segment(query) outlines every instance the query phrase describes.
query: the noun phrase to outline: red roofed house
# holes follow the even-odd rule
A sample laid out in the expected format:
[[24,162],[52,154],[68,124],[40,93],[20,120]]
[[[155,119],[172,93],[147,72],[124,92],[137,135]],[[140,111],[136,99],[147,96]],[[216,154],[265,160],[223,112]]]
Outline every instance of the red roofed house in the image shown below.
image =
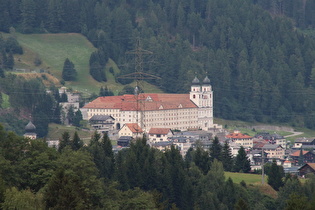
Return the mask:
[[192,82],[190,94],[172,94],[150,93],[144,93],[132,95],[112,96],[99,97],[82,108],[87,111],[87,121],[94,115],[111,115],[115,120],[115,126],[118,131],[125,123],[134,123],[139,122],[139,126],[146,131],[148,131],[152,128],[163,128],[167,127],[171,129],[185,130],[194,129],[199,129],[208,130],[212,128],[219,128],[218,125],[213,124],[213,93],[209,78],[207,76],[202,83],[195,77]]
[[118,133],[119,137],[124,136],[130,136],[134,138],[141,137],[142,137],[143,133],[143,131],[140,126],[136,123],[126,123],[119,131]]
[[151,128],[149,131],[148,135],[150,143],[151,142],[156,142],[163,141],[167,141],[168,138],[173,136],[173,131],[172,133],[171,129],[167,128]]
[[239,144],[245,148],[252,148],[253,146],[253,137],[249,136],[245,134],[243,134],[238,131],[234,131],[234,133],[231,133],[227,135],[226,136],[227,139],[231,140],[231,141],[236,143]]
[[[306,151],[302,150],[303,160],[304,163],[315,163],[315,154],[309,151]],[[299,162],[300,152],[302,151],[298,150],[296,151],[290,155],[294,163],[297,164]]]

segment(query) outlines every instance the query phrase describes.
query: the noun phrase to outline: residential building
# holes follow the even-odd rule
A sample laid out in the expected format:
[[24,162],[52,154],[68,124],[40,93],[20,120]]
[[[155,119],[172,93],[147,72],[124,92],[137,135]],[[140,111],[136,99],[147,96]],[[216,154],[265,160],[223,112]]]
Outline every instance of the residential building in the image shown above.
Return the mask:
[[108,115],[95,115],[91,118],[90,118],[89,122],[94,129],[100,132],[107,132],[113,130],[114,130],[114,118]]
[[303,177],[308,174],[313,173],[311,174],[315,174],[315,163],[307,163],[298,169],[299,171],[300,176],[304,176]]
[[82,108],[86,110],[88,119],[95,115],[109,115],[115,118],[115,126],[117,130],[127,123],[139,123],[139,125],[144,131],[148,132],[152,128],[164,128],[166,127],[175,130],[196,130],[200,129],[205,130],[222,127],[213,123],[213,93],[209,78],[205,78],[202,83],[195,77],[192,82],[190,94],[172,94],[150,93],[145,93],[130,95],[99,97]]
[[259,133],[255,135],[255,138],[262,139],[266,140],[267,141],[271,144],[276,144],[280,145],[284,148],[286,148],[286,139],[282,136],[276,133],[272,134],[266,133],[268,132],[262,132],[264,133]]
[[[292,160],[295,165],[299,163],[299,159],[302,158],[301,162],[302,161],[304,163],[315,163],[315,154],[309,151],[303,150],[298,150],[294,152],[293,152],[290,156]],[[302,155],[302,156],[301,158],[300,155]],[[301,153],[302,151],[302,154]]]
[[311,148],[315,149],[315,139],[313,138],[298,138],[300,139],[296,139],[294,144],[293,149],[298,149],[303,148],[303,149],[307,148]]
[[226,134],[226,139],[236,143],[240,145],[241,146],[242,146],[246,149],[254,147],[253,146],[253,137],[250,136],[245,134],[240,133],[237,129],[236,131],[233,132],[235,133],[231,133],[227,135]]
[[133,139],[133,137],[129,136],[121,136],[117,141],[117,145],[121,147],[129,147],[131,142]]
[[124,136],[130,136],[134,138],[138,138],[143,136],[143,131],[140,126],[136,123],[126,123],[126,125],[125,123],[121,129],[120,129],[118,133],[119,137]]
[[148,137],[149,141],[153,143],[154,142],[164,141],[168,141],[168,137],[169,138],[173,136],[173,131],[172,133],[171,129],[167,128],[151,128],[148,133]]
[[270,159],[283,159],[285,154],[285,150],[281,145],[273,144],[265,144],[262,148],[264,152],[268,153],[267,154],[267,158]]

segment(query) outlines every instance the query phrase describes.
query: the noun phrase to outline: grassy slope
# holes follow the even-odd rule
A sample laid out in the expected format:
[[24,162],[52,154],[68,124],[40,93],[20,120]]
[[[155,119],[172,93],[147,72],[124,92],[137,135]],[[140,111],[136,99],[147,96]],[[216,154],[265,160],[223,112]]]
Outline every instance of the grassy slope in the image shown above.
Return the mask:
[[225,171],[225,176],[227,180],[230,177],[233,181],[234,183],[238,184],[242,181],[244,180],[248,187],[249,186],[257,188],[255,187],[257,187],[261,193],[268,195],[271,197],[275,198],[277,197],[277,193],[271,186],[267,184],[267,176],[264,177],[264,184],[262,184],[262,179],[261,175],[255,174],[238,173],[226,172]]
[[7,94],[3,93],[2,93],[2,97],[3,101],[1,106],[4,110],[5,109],[10,107],[9,96]]
[[[48,70],[58,78],[61,79],[61,75],[64,61],[67,57],[73,62],[78,73],[78,80],[74,82],[67,82],[65,85],[84,93],[98,93],[101,86],[108,86],[116,94],[122,90],[123,86],[115,82],[114,76],[109,72],[109,68],[113,67],[115,73],[119,73],[119,69],[113,61],[109,60],[105,70],[108,80],[106,83],[99,83],[92,78],[89,73],[89,60],[91,53],[96,50],[88,40],[82,35],[73,33],[63,34],[31,34],[29,35],[16,33],[17,41],[23,46],[25,52],[24,55],[17,56],[16,61],[16,66],[19,68],[29,68],[33,69],[40,68]],[[158,88],[145,82],[144,83],[144,88],[146,92],[161,92]],[[35,57],[39,57],[43,62],[41,66],[35,67],[33,63]]]

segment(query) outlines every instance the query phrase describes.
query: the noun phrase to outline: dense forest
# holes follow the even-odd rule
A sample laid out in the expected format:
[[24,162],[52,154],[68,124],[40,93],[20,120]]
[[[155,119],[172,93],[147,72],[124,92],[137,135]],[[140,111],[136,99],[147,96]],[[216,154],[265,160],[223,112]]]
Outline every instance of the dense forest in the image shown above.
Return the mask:
[[[227,119],[237,119],[249,121],[290,123],[294,126],[304,126],[315,129],[314,117],[315,113],[315,38],[304,30],[312,31],[315,26],[315,0],[173,0],[169,1],[147,0],[36,0],[0,0],[1,7],[0,30],[6,32],[14,29],[23,33],[56,33],[71,32],[82,33],[99,49],[90,56],[90,73],[97,81],[106,81],[103,70],[108,58],[112,59],[120,66],[126,66],[126,52],[136,48],[137,39],[141,40],[142,48],[155,53],[145,63],[143,71],[161,77],[160,80],[150,81],[166,92],[175,93],[186,93],[195,74],[202,78],[207,74],[211,80],[215,94],[215,116]],[[135,68],[121,68],[123,74],[131,73]],[[118,80],[124,84],[130,82]]]
[[[234,183],[231,178],[225,177],[224,171],[235,170],[245,171],[247,168],[238,168],[238,162],[243,158],[241,149],[235,160],[231,158],[231,152],[228,147],[221,148],[217,138],[208,152],[200,147],[195,150],[190,150],[184,158],[180,154],[179,150],[173,147],[164,153],[149,146],[144,137],[131,144],[130,148],[124,149],[115,154],[113,152],[111,142],[107,135],[101,136],[95,132],[87,146],[83,146],[83,142],[76,133],[71,137],[67,131],[60,136],[60,148],[49,148],[42,139],[30,140],[6,131],[0,124],[0,209],[21,209],[25,210],[38,209],[175,209],[270,209],[312,209],[315,203],[315,176],[310,176],[303,185],[296,177],[287,176],[278,191],[278,198],[264,194],[255,186],[246,184],[246,182]],[[276,174],[280,170],[274,162]]]

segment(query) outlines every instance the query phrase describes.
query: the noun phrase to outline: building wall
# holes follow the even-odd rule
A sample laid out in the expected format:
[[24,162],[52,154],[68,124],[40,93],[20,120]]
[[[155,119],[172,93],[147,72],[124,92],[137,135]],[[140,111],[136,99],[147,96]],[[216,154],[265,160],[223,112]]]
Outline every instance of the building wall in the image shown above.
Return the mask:
[[[159,109],[155,110],[149,110],[141,109],[144,111],[123,111],[119,109],[103,109],[91,108],[87,109],[87,110],[89,120],[93,115],[110,115],[115,118],[115,124],[118,125],[118,123],[121,127],[126,123],[138,123],[143,130],[147,132],[151,127],[161,128],[165,127],[173,129],[183,130],[196,129],[208,130],[215,127],[220,128],[220,126],[213,124],[213,93],[211,85],[192,85],[190,95],[190,100],[196,104],[197,108],[183,108],[179,107],[172,109],[163,109],[163,107],[159,107]],[[140,106],[145,106],[145,103],[140,103]],[[148,101],[147,103],[152,103],[152,101]]]
[[264,149],[264,152],[268,153],[267,157],[273,159],[271,158],[283,159],[285,154],[285,150],[282,148],[278,148],[274,150],[269,149],[271,150]]
[[233,139],[234,142],[238,144],[239,144],[245,148],[252,148],[253,146],[253,140],[252,138],[249,138],[245,139]]

